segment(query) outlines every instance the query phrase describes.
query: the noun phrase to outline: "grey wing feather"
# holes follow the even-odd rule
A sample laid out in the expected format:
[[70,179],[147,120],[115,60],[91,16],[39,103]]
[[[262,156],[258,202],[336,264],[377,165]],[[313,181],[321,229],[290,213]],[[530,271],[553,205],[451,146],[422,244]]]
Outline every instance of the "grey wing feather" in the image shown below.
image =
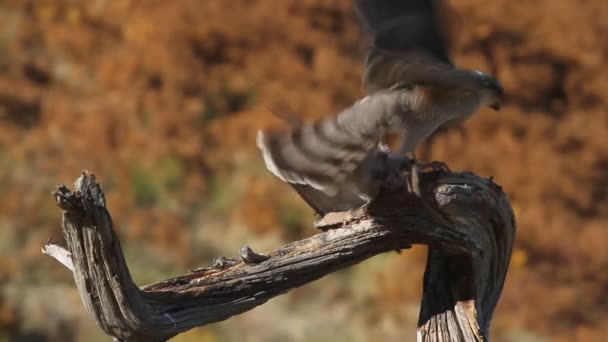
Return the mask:
[[292,187],[300,196],[318,215],[322,216],[330,212],[335,212],[346,211],[360,207],[366,204],[366,200],[359,196],[353,189],[347,188],[343,188],[338,190],[335,195],[331,196],[310,186],[299,184],[291,184]]
[[407,93],[399,89],[370,95],[334,116],[312,123],[304,123],[284,132],[258,132],[257,144],[261,151],[267,168],[276,176],[288,183],[306,185],[321,191],[330,196],[335,196],[341,185],[352,179],[356,170],[367,157],[370,151],[376,149],[383,133],[390,126],[395,124],[395,118],[403,117],[408,110]]
[[399,154],[392,154],[387,146],[381,144],[375,149],[371,150],[356,171],[357,184],[351,183],[343,184],[334,195],[328,195],[323,192],[307,185],[297,184],[290,184],[294,189],[304,200],[318,215],[322,216],[330,212],[346,211],[358,208],[366,204],[380,192],[380,188],[390,179],[393,183],[400,178],[401,172],[405,166],[409,165],[414,161],[406,156]]

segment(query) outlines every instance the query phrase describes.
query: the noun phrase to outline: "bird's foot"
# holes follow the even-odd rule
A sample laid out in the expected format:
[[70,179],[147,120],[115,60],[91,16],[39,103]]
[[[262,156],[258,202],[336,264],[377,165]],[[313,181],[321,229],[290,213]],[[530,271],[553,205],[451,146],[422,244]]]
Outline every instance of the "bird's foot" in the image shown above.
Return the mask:
[[409,194],[413,194],[419,197],[421,196],[420,185],[420,174],[421,168],[417,163],[413,163],[407,170],[406,181],[406,192]]
[[393,186],[404,186],[407,194],[410,195],[420,196],[420,187],[419,183],[421,167],[420,163],[418,163],[413,153],[409,153],[405,154],[395,154],[391,156],[391,160],[395,163],[388,175],[386,184],[393,184]]
[[423,170],[429,169],[432,171],[440,171],[450,173],[451,171],[447,164],[441,161],[434,161],[420,165],[420,169]]

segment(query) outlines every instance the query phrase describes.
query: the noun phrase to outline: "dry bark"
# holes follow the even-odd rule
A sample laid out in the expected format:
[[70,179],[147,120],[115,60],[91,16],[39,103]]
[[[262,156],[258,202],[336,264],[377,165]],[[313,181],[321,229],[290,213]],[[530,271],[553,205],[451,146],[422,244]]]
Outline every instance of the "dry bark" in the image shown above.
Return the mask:
[[324,232],[289,244],[265,255],[256,253],[246,246],[241,251],[241,260],[217,258],[212,267],[195,270],[188,274],[138,288],[132,280],[109,214],[105,206],[104,195],[92,172],[84,172],[76,181],[74,193],[61,185],[53,195],[63,213],[62,227],[67,243],[67,250],[49,242],[43,250],[73,270],[75,281],[86,309],[107,334],[121,341],[163,341],[192,328],[223,320],[251,309],[278,295],[383,252],[407,248],[413,244],[427,244],[429,248],[418,332],[418,341],[476,341],[487,340],[491,317],[501,292],[510,258],[515,232],[515,223],[511,207],[501,188],[491,181],[466,173],[453,174],[434,172],[421,175],[423,199],[411,195],[400,189],[388,189],[366,208],[346,213],[331,213],[315,223]]

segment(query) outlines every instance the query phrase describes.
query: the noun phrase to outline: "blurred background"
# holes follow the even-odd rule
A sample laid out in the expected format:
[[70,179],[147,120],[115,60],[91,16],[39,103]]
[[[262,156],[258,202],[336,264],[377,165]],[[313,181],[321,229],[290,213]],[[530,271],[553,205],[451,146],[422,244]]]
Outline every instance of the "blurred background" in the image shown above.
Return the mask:
[[[93,170],[101,182],[134,278],[140,286],[211,264],[213,256],[237,257],[240,246],[249,245],[262,252],[315,233],[312,212],[289,188],[266,171],[254,143],[256,130],[283,124],[270,111],[286,111],[312,120],[338,111],[361,96],[360,83],[364,45],[349,0],[112,0],[0,0],[0,341],[107,341],[81,306],[70,272],[39,251],[50,235],[60,239],[60,213],[50,195],[57,183],[71,184],[83,168]],[[493,321],[492,336],[495,341],[601,341],[608,336],[608,44],[608,5],[605,0],[549,0],[521,1],[452,0],[456,21],[452,55],[458,65],[496,73],[509,97],[501,113],[485,109],[465,123],[463,128],[440,131],[421,150],[425,160],[445,160],[453,170],[469,170],[485,177],[493,176],[509,195],[517,217],[518,234],[507,282]],[[178,336],[175,341],[401,341],[414,340],[426,250],[420,246],[401,254],[384,254],[282,296],[240,316]]]

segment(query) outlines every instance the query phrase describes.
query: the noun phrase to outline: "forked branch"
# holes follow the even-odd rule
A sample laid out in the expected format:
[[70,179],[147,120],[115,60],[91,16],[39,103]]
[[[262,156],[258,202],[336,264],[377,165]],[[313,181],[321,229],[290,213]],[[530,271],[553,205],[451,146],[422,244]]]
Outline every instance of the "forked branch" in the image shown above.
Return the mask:
[[500,187],[492,182],[469,173],[445,174],[435,172],[422,175],[423,200],[408,194],[401,189],[389,189],[366,208],[348,213],[330,213],[315,224],[325,232],[289,244],[265,255],[256,253],[246,246],[241,250],[239,260],[217,258],[212,267],[199,269],[187,274],[139,288],[133,283],[109,214],[105,206],[104,195],[92,172],[83,172],[76,182],[74,193],[61,185],[53,196],[63,212],[63,230],[69,250],[48,243],[43,250],[67,266],[72,262],[74,278],[85,307],[106,333],[122,341],[163,341],[192,328],[223,320],[251,309],[278,295],[383,252],[407,248],[412,244],[427,244],[429,248],[418,334],[420,341],[479,341],[487,338],[491,316],[501,292],[507,270],[515,233],[515,223],[510,205]]

